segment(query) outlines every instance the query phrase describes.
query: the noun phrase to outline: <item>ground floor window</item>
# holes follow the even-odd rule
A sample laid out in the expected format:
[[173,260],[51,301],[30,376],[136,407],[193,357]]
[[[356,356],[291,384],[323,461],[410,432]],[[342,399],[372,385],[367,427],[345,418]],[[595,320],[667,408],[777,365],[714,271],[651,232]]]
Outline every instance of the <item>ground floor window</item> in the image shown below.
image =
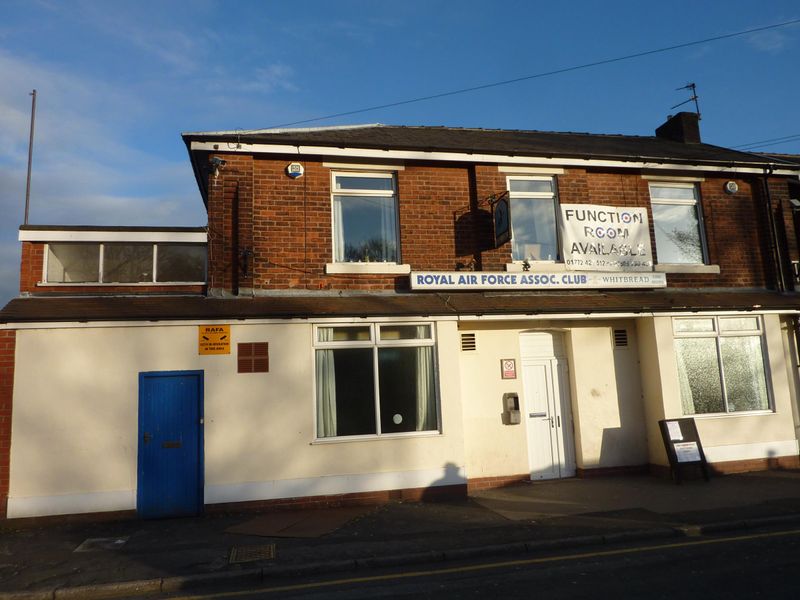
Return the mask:
[[733,316],[729,317],[674,318],[673,325],[681,397],[684,415],[770,410],[762,321],[759,316]]
[[315,328],[316,407],[317,438],[365,435],[379,435],[439,430],[438,408],[436,390],[433,328],[432,324],[372,324],[366,325],[319,326]]

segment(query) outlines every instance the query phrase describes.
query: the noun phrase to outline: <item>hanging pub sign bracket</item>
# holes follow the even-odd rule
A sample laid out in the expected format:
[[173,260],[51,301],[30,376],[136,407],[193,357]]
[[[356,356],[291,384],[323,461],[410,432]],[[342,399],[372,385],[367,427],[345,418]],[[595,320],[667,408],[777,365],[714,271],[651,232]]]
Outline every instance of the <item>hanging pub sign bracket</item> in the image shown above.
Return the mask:
[[494,234],[495,248],[498,248],[508,242],[511,237],[511,218],[509,202],[509,195],[507,191],[497,195],[492,195],[487,200],[491,207],[492,213]]

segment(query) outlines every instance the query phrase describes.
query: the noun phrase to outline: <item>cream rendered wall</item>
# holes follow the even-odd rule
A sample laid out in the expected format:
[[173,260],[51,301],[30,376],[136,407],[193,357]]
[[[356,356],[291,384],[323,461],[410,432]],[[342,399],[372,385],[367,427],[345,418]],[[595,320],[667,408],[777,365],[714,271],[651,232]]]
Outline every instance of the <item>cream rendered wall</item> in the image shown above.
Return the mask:
[[[635,337],[632,322],[592,322],[588,324],[571,321],[528,321],[522,322],[462,321],[460,333],[475,332],[478,350],[460,352],[464,415],[464,440],[468,478],[520,475],[529,472],[525,418],[527,414],[522,380],[519,335],[526,331],[552,331],[566,334],[569,358],[571,404],[573,416],[577,465],[582,468],[625,466],[646,463],[647,456]],[[504,392],[518,392],[521,403],[522,423],[518,425],[503,425],[501,417]],[[612,342],[613,328],[627,328],[633,345],[626,351],[614,350]],[[518,379],[501,379],[500,360],[513,357],[517,362]]]
[[[787,358],[784,352],[784,339],[778,315],[763,315],[770,385],[774,404],[774,412],[738,415],[734,414],[712,416],[694,415],[697,429],[709,462],[745,460],[797,454],[797,441],[794,423],[791,386],[787,374]],[[645,386],[646,411],[651,462],[664,465],[668,464],[656,421],[665,418],[679,418],[683,416],[672,330],[672,319],[668,317],[656,317],[640,321],[640,344],[643,348],[642,376],[645,381],[650,380]]]
[[[644,413],[649,459],[651,464],[668,465],[668,460],[661,437],[658,421],[666,418],[664,395],[665,385],[663,381],[665,372],[669,372],[669,361],[675,362],[671,318],[647,318],[643,317],[636,320],[644,407]],[[677,370],[673,375],[677,386]]]
[[795,318],[786,316],[780,319],[781,329],[781,335],[783,343],[783,352],[786,357],[786,375],[789,387],[789,396],[795,400],[791,404],[795,429],[795,437],[800,441],[800,395],[797,390],[800,390],[800,372],[799,374],[797,339],[794,332]]
[[[232,355],[198,356],[196,325],[18,330],[12,432],[9,517],[135,508],[138,430],[138,372],[148,371],[203,370],[206,503],[434,485],[463,482],[463,452],[458,369],[456,353],[457,335],[455,323],[440,322],[437,327],[442,434],[380,439],[315,443],[312,325],[305,323],[231,325]],[[269,341],[270,373],[236,374],[236,342]]]
[[[571,386],[573,390],[573,418],[575,427],[577,466],[585,469],[642,465],[647,463],[647,450],[639,366],[634,323],[622,321],[613,323],[597,322],[581,326],[573,326],[570,332],[570,350]],[[628,347],[614,348],[613,333],[614,329],[625,329],[628,333]]]

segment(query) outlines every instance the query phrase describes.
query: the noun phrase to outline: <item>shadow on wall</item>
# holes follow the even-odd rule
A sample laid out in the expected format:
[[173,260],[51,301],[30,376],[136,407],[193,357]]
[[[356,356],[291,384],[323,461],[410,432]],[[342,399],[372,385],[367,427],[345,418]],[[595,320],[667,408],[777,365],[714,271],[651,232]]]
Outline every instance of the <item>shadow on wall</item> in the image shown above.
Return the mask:
[[432,502],[450,499],[457,497],[465,497],[467,492],[466,479],[461,473],[461,469],[454,462],[446,462],[443,467],[443,473],[442,477],[432,482],[421,494],[420,500],[424,502]]
[[454,214],[455,240],[455,257],[472,257],[477,263],[480,259],[480,252],[493,249],[493,227],[492,214],[487,210],[477,208],[468,212]]
[[614,376],[617,396],[617,407],[619,418],[619,427],[607,428],[603,429],[598,467],[631,467],[642,466],[648,464],[647,438],[644,407],[642,397],[641,383],[635,379],[638,375],[638,367],[632,359],[639,353],[630,345],[612,348]]

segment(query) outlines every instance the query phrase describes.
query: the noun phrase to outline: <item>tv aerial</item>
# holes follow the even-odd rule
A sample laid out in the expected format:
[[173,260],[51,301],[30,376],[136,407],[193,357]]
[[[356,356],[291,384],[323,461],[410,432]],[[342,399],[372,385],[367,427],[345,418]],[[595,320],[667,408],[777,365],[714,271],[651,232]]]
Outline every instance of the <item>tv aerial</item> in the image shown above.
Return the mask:
[[698,121],[702,117],[699,108],[698,97],[696,93],[696,84],[692,82],[680,88],[677,88],[676,91],[686,90],[690,90],[692,95],[689,99],[676,105],[671,107],[670,110],[677,108],[693,101],[695,105],[695,111],[698,117]]

